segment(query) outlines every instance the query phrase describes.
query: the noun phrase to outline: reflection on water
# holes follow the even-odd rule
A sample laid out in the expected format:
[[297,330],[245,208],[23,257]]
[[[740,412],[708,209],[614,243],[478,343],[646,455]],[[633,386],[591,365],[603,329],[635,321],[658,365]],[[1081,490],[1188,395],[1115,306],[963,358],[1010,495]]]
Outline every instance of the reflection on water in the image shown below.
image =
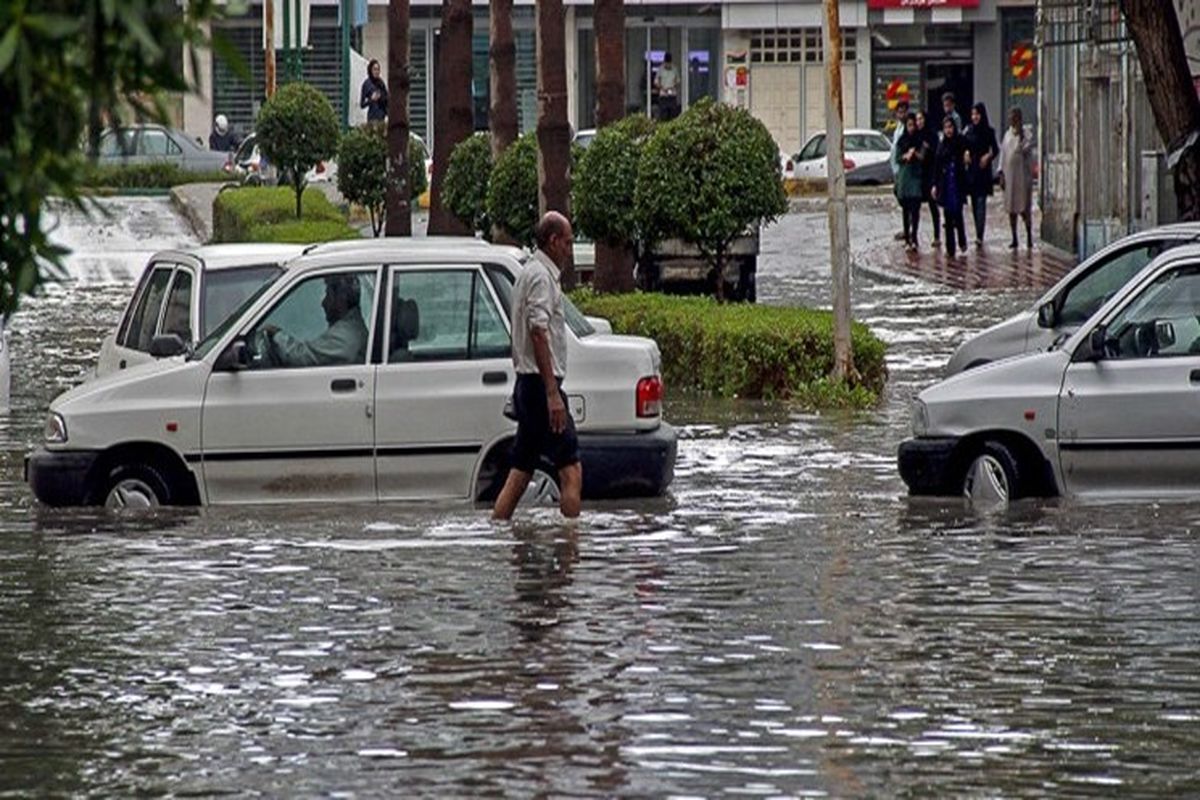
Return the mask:
[[[857,312],[888,337],[893,381],[880,411],[856,417],[808,415],[777,406],[674,400],[667,412],[681,427],[680,463],[671,499],[590,506],[579,525],[565,525],[552,508],[523,509],[511,526],[493,526],[484,511],[455,504],[181,511],[130,518],[83,510],[64,513],[33,508],[20,481],[20,455],[38,436],[45,404],[84,371],[129,293],[128,282],[66,284],[49,290],[14,319],[14,413],[3,422],[0,482],[0,794],[185,794],[389,796],[831,796],[1192,795],[1197,781],[1191,755],[1200,742],[1199,508],[1192,505],[1084,506],[1054,501],[976,515],[957,502],[907,501],[894,469],[894,446],[906,434],[908,397],[934,377],[961,331],[979,329],[1027,301],[1024,297],[958,296],[917,284],[886,285],[858,276]],[[825,272],[769,257],[761,290],[774,300],[821,301]],[[789,217],[766,242],[777,252],[796,252],[820,219]]]

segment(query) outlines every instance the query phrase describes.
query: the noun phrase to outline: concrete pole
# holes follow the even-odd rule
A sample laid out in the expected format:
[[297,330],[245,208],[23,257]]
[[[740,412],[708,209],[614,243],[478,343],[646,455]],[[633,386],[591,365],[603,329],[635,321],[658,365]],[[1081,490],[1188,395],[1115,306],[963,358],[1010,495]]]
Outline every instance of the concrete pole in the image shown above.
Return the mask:
[[276,88],[276,53],[274,43],[274,0],[266,0],[264,11],[265,55],[264,53],[265,93],[266,98],[272,97]]
[[826,113],[828,219],[831,241],[832,297],[834,354],[833,379],[843,381],[857,380],[851,343],[850,263],[845,171],[843,156],[843,113],[841,72],[842,42],[837,0],[824,0],[823,37],[827,84]]

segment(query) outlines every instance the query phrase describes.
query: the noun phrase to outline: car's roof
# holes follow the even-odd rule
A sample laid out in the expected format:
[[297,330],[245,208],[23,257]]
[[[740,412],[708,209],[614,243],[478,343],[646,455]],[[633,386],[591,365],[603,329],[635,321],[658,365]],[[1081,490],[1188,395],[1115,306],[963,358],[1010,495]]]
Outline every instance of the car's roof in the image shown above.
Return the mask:
[[[847,129],[843,131],[843,136],[873,134],[885,137],[887,135],[875,129],[864,129],[854,128],[852,129]],[[821,130],[809,137],[809,140],[817,136],[825,136],[827,132],[825,130]]]
[[269,264],[282,264],[303,253],[305,246],[292,244],[239,243],[208,245],[185,249],[161,251],[152,257],[151,261],[170,261],[181,257],[200,260],[205,270],[220,270],[239,267]]
[[367,239],[344,240],[307,246],[300,257],[294,259],[289,268],[300,263],[306,266],[325,266],[352,262],[357,258],[369,259],[378,263],[400,263],[416,261],[433,264],[463,263],[464,259],[475,262],[487,256],[505,257],[519,262],[526,253],[520,247],[493,244],[475,237],[427,237],[386,237]]

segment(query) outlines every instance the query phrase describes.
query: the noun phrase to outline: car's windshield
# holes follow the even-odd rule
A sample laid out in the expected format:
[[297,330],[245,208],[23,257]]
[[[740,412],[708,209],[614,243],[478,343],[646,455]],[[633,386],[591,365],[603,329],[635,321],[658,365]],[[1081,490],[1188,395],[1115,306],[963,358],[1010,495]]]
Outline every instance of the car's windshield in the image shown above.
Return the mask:
[[[488,264],[487,270],[499,296],[506,315],[511,319],[512,295],[514,283],[514,279],[508,271]],[[579,339],[596,333],[595,329],[580,310],[573,303],[569,298],[564,296],[564,315],[566,323]],[[523,266],[532,256],[527,254],[522,260]]]
[[206,337],[218,326],[229,318],[254,291],[264,284],[271,281],[281,272],[281,268],[275,265],[256,265],[229,269],[208,271],[205,275],[205,285],[201,311],[201,324],[202,336]]
[[223,337],[229,329],[239,321],[249,307],[255,303],[279,277],[280,272],[271,277],[249,296],[245,300],[241,305],[212,331],[204,340],[199,343],[193,352],[191,359],[202,359],[210,352]]

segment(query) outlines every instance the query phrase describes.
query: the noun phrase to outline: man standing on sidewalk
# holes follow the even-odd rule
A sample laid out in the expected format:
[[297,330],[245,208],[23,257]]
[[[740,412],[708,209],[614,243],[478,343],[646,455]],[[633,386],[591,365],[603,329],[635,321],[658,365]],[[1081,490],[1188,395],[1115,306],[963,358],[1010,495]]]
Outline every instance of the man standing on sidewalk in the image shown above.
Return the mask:
[[513,400],[518,426],[512,454],[512,468],[493,508],[493,519],[509,520],[538,465],[547,462],[559,473],[561,511],[565,517],[577,517],[580,511],[582,479],[575,428],[561,384],[566,372],[567,348],[563,293],[560,284],[560,266],[571,257],[573,242],[571,225],[563,215],[553,211],[545,214],[537,224],[534,232],[537,249],[516,281],[512,314],[512,348],[516,377]]

